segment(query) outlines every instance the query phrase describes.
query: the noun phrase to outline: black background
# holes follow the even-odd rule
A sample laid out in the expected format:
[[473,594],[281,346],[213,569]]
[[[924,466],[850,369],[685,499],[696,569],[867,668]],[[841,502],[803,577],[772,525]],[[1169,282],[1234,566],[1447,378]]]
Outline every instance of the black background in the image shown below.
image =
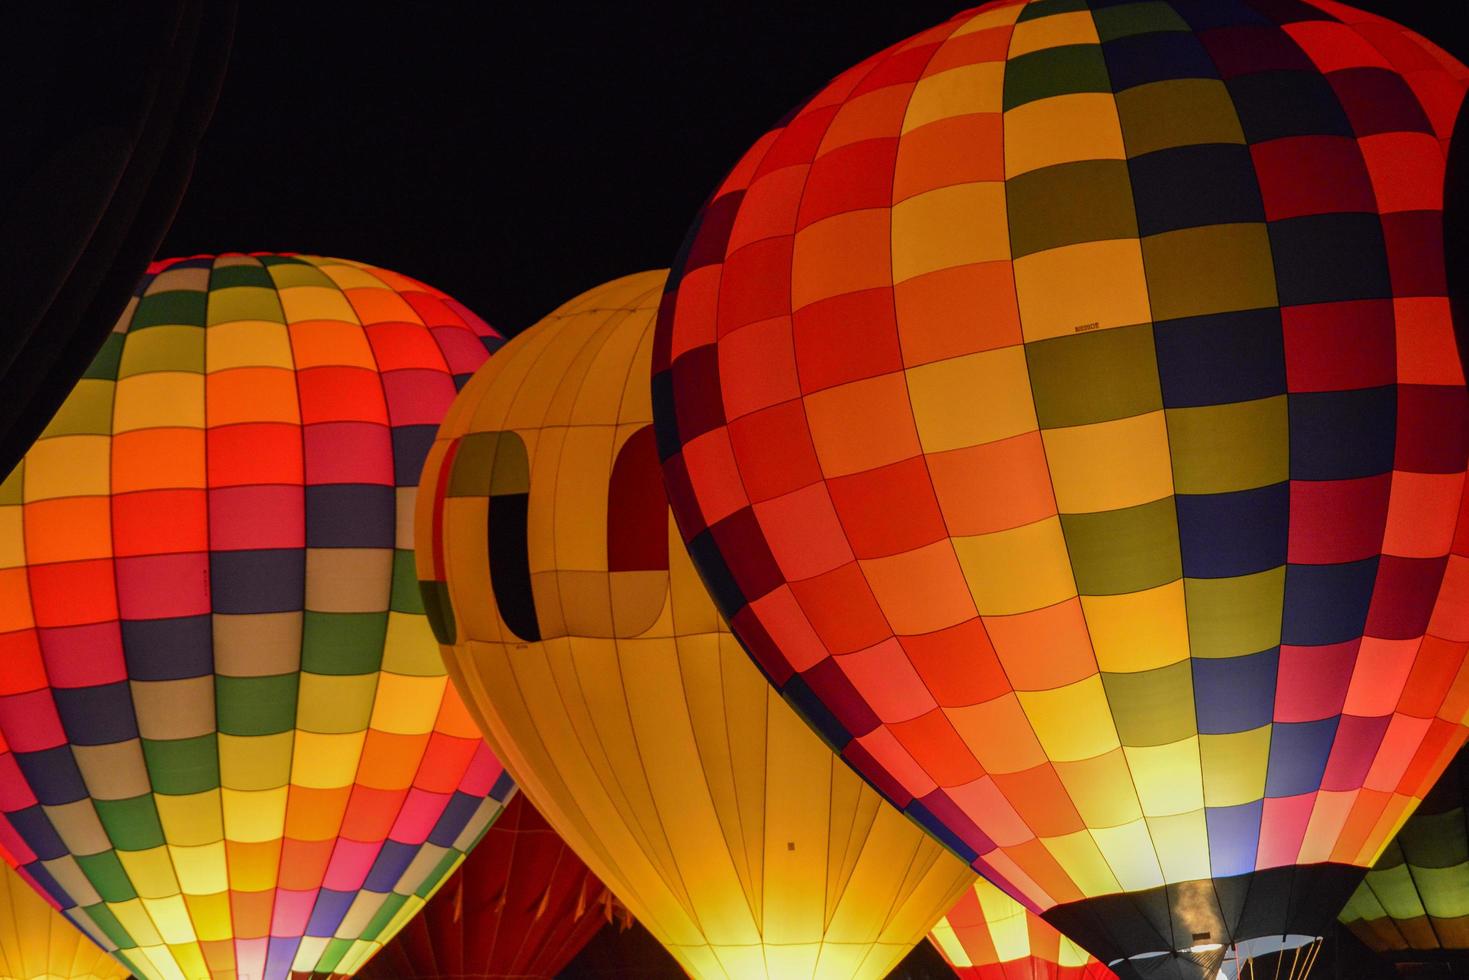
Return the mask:
[[[235,250],[278,250],[323,253],[372,262],[422,279],[454,295],[510,335],[578,293],[621,274],[668,265],[694,212],[740,154],[786,112],[837,73],[877,50],[945,19],[964,5],[918,1],[729,3],[622,0],[601,5],[516,2],[361,4],[251,0],[241,6],[230,70],[190,188],[162,251],[165,256]],[[1469,33],[1457,25],[1467,11],[1463,0],[1371,0],[1357,5],[1394,17],[1469,62]]]

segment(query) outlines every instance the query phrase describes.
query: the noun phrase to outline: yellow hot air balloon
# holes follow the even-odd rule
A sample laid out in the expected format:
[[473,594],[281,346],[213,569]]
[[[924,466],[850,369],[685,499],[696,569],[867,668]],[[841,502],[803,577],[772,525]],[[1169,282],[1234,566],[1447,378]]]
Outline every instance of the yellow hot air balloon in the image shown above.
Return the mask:
[[695,977],[880,977],[922,936],[973,880],[962,864],[865,785],[779,698],[729,633],[673,528],[658,470],[649,384],[654,320],[666,273],[649,272],[616,280],[579,296],[515,339],[472,379],[451,408],[424,470],[417,521],[419,578],[452,675],[488,738],[549,822]]
[[130,972],[46,901],[5,862],[0,861],[0,980],[105,980],[130,977]]

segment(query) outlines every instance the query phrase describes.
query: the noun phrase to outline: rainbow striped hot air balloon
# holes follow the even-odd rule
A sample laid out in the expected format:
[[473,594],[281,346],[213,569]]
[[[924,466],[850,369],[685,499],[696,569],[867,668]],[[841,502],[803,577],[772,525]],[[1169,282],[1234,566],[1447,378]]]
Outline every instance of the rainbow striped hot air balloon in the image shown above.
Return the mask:
[[137,974],[154,979],[351,972],[413,913],[495,815],[512,787],[448,682],[414,584],[411,515],[420,466],[455,391],[500,339],[456,301],[405,276],[334,258],[237,254],[161,262],[152,267],[103,350],[36,445],[0,487],[0,811],[0,844],[67,914],[116,945]]

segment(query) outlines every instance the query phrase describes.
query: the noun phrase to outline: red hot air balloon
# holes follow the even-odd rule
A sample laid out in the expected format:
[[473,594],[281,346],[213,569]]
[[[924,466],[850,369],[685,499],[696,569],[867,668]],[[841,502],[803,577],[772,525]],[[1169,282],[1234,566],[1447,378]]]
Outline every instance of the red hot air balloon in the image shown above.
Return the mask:
[[1328,0],[1036,0],[985,5],[893,46],[838,77],[748,150],[697,218],[669,277],[653,354],[655,419],[671,504],[695,561],[736,633],[772,681],[859,773],[971,863],[1123,975],[1211,976],[1225,947],[1267,935],[1317,936],[1464,739],[1469,693],[1469,528],[1461,520],[1469,408],[1456,329],[1444,245],[1464,210],[1464,149],[1453,133],[1469,70],[1404,27]]
[[612,917],[613,899],[610,892],[557,835],[522,794],[515,796],[458,870],[418,915],[357,974],[369,980],[413,980],[446,977],[486,980],[554,978]]

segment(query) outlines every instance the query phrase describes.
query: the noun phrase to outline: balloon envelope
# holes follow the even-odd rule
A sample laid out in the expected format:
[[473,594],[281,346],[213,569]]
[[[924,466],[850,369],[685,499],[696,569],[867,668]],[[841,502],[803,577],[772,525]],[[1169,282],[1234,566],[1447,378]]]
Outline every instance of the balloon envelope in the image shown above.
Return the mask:
[[611,895],[531,805],[524,794],[517,794],[459,867],[422,910],[357,974],[361,977],[394,980],[449,977],[505,980],[555,977],[611,918]]
[[1465,485],[1466,397],[1443,254],[1445,154],[1469,72],[1429,42],[1387,21],[1326,0],[1161,0],[1143,5],[1040,0],[982,6],[898,44],[841,75],[751,148],[698,216],[671,275],[655,344],[655,413],[671,504],[695,561],[737,634],[775,685],[874,786],[996,882],[1106,961],[1165,951],[1166,968],[1196,975],[1188,950],[1280,933],[1321,934],[1361,874],[1463,740],[1469,684],[1460,678],[1469,631],[1469,535],[1454,536]]
[[653,318],[665,274],[650,272],[615,280],[574,299],[516,338],[472,378],[446,418],[425,467],[418,516],[420,579],[451,672],[489,739],[552,826],[689,972],[698,977],[881,977],[927,930],[971,880],[966,868],[879,798],[817,739],[761,678],[725,627],[673,530],[658,471],[648,394]]
[[[41,896],[8,864],[0,862],[0,980],[106,980],[131,977],[130,970],[79,929]],[[94,939],[105,943],[108,939],[99,933]]]
[[214,974],[280,978],[292,971],[350,972],[402,924],[497,812],[511,786],[448,681],[413,582],[411,512],[422,458],[457,387],[485,358],[498,337],[449,297],[400,275],[343,260],[275,255],[227,255],[160,263],[153,268],[85,377],[0,491],[0,822],[0,844],[55,903],[118,946],[142,976],[194,978]]
[[1465,809],[1469,794],[1469,767],[1462,751],[1388,846],[1341,913],[1340,918],[1365,945],[1397,963],[1469,967],[1469,809]]
[[1115,980],[1115,975],[1080,947],[982,877],[931,930],[929,937],[961,980]]

